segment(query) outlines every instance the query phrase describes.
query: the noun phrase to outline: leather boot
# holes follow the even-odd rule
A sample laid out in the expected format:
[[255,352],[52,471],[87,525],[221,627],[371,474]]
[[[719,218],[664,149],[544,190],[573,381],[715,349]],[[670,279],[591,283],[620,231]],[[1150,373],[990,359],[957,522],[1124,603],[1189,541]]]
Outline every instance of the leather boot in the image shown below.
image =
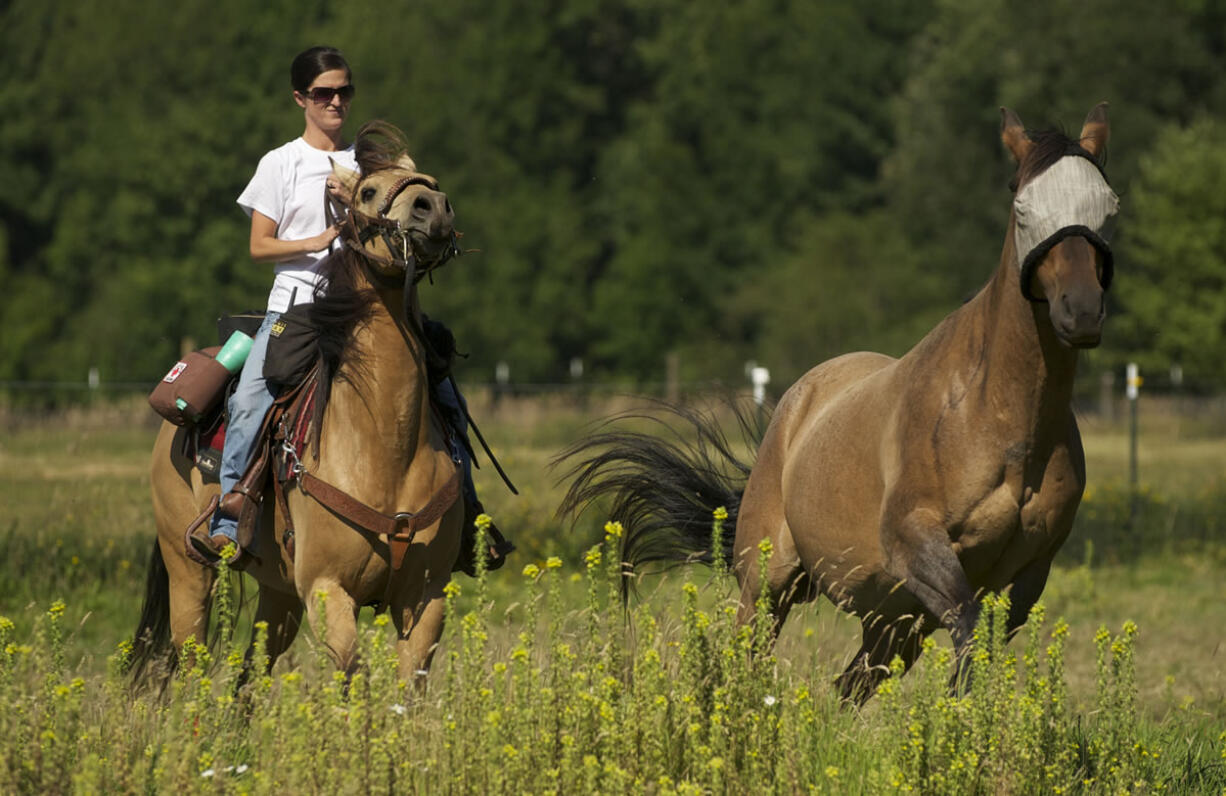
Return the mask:
[[[476,577],[477,571],[475,553],[476,530],[475,523],[476,518],[485,511],[480,501],[465,504],[465,516],[462,532],[460,553],[452,571],[460,571],[472,577]],[[486,531],[486,546],[485,557],[486,571],[491,572],[501,568],[506,562],[508,555],[517,548],[505,537],[492,521]]]

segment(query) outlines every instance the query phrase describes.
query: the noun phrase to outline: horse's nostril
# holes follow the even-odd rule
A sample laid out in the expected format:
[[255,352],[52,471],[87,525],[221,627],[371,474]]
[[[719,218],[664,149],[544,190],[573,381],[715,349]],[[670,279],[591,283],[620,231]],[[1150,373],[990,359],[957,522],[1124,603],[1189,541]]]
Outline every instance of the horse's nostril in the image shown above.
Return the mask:
[[420,196],[414,201],[413,209],[415,214],[429,214],[432,209],[430,201],[425,196]]

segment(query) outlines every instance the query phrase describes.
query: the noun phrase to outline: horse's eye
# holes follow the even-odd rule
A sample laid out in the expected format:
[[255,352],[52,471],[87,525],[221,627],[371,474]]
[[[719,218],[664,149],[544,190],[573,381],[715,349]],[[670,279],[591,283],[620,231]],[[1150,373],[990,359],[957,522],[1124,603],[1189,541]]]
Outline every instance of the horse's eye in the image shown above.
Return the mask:
[[372,187],[365,187],[361,192],[361,200],[365,202],[371,201],[374,197],[376,193],[376,189]]

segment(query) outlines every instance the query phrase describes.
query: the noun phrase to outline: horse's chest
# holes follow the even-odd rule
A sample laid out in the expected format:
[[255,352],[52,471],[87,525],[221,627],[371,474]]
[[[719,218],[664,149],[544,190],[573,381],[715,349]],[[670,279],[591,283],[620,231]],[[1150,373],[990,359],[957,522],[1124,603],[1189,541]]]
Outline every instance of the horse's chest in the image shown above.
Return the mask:
[[1004,483],[989,491],[973,503],[963,517],[952,525],[952,541],[961,548],[968,549],[995,543],[1016,533],[1022,526],[1022,514],[1021,489],[1014,484]]
[[1007,582],[1012,573],[1050,547],[1051,536],[1057,530],[1049,527],[1049,518],[1059,513],[1054,503],[1064,498],[1053,489],[1046,494],[1029,486],[1005,483],[992,490],[979,501],[963,520],[952,527],[951,541],[972,583],[982,586],[999,579],[1002,572]]

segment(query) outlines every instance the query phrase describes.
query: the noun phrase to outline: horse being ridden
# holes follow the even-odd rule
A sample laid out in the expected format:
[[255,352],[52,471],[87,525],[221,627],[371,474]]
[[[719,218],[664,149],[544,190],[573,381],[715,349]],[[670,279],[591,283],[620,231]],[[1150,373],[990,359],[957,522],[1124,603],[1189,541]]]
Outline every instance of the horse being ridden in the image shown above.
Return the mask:
[[[359,130],[355,149],[363,175],[334,164],[333,177],[350,197],[345,249],[330,257],[325,272],[329,285],[312,317],[331,316],[329,332],[345,337],[333,376],[322,383],[317,440],[302,453],[300,477],[286,486],[287,519],[273,499],[264,499],[257,558],[244,568],[260,585],[255,620],[268,622],[270,663],[291,644],[305,608],[314,626],[322,618],[328,648],[339,668],[350,671],[356,662],[356,615],[362,604],[386,605],[397,630],[401,676],[409,679],[425,672],[442,631],[444,593],[459,551],[464,507],[455,497],[458,465],[445,428],[431,408],[416,281],[454,253],[453,209],[434,178],[418,171],[405,149],[403,133],[377,121]],[[214,571],[193,561],[186,553],[184,531],[218,494],[217,484],[205,481],[182,451],[183,430],[164,422],[156,441],[152,465],[152,488],[158,535],[151,557],[145,606],[137,634],[137,671],[169,647],[205,636]],[[449,495],[444,512],[413,534],[401,566],[395,567],[389,540],[302,491],[305,474],[344,493],[376,514],[405,517]],[[292,521],[293,543],[287,550],[286,521]]]
[[[1002,108],[1002,140],[1018,164],[1014,206],[999,265],[986,286],[899,359],[865,351],[841,356],[813,368],[785,393],[774,412],[742,494],[727,478],[648,465],[629,479],[636,462],[684,462],[676,457],[644,458],[644,452],[659,452],[665,444],[640,435],[605,435],[580,444],[566,455],[588,455],[577,467],[568,506],[610,492],[628,512],[624,556],[629,564],[699,557],[710,541],[710,510],[724,501],[732,513],[724,543],[741,587],[739,618],[748,622],[762,586],[756,559],[760,540],[773,544],[766,577],[777,631],[793,604],[821,594],[862,618],[862,646],[839,680],[844,696],[861,702],[871,696],[895,654],[908,666],[918,657],[921,639],[938,627],[948,628],[963,664],[978,616],[980,592],[1011,588],[1010,633],[1021,626],[1045,585],[1053,556],[1069,534],[1085,483],[1084,457],[1071,402],[1078,349],[1098,345],[1104,316],[1104,292],[1112,276],[1110,251],[1098,232],[1118,205],[1096,161],[1109,138],[1105,102],[1091,111],[1077,142],[1057,133],[1027,134],[1016,114]],[[697,498],[683,511],[669,489],[681,480]],[[701,441],[717,433],[698,419]]]

